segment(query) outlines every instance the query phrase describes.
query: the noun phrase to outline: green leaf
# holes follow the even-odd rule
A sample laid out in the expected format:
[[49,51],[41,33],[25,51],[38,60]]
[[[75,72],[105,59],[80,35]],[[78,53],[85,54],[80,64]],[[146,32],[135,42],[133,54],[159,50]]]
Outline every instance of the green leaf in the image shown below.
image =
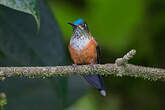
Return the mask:
[[37,23],[39,29],[40,25],[40,18],[37,4],[37,0],[0,0],[0,4],[1,4],[10,8],[20,11],[33,15]]

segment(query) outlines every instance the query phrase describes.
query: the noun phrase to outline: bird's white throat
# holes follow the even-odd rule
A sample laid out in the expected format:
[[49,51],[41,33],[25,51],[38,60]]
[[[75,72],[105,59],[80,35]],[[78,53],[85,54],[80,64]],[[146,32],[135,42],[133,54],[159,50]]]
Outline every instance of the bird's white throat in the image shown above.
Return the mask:
[[90,41],[90,38],[83,35],[82,36],[77,38],[78,37],[72,37],[70,41],[70,45],[71,45],[73,49],[77,50],[81,50],[85,47],[87,46]]
[[85,31],[78,27],[78,28],[73,31],[72,37],[70,41],[70,45],[71,45],[73,49],[77,50],[81,50],[85,47],[87,46],[90,41],[90,37],[91,38],[89,33],[85,32]]

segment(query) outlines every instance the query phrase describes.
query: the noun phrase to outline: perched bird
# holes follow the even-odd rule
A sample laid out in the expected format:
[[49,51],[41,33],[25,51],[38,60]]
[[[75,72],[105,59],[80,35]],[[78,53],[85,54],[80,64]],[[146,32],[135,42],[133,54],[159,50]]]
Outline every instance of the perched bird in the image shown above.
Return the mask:
[[[68,46],[71,57],[75,65],[88,64],[95,64],[100,63],[100,49],[98,45],[98,44],[95,39],[91,34],[89,31],[88,27],[86,23],[83,19],[79,19],[72,23],[67,23],[71,25],[73,29],[73,33],[71,38],[70,41],[69,46]],[[106,93],[104,88],[103,81],[100,75],[83,75],[84,78],[92,85],[99,90],[102,96],[106,96]]]

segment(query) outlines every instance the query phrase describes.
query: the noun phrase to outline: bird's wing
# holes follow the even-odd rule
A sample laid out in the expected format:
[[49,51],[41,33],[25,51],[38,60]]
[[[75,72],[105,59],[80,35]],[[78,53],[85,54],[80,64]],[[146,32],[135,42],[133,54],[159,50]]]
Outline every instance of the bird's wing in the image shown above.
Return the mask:
[[96,49],[97,59],[97,63],[100,64],[101,64],[101,62],[102,56],[100,47],[97,42],[97,41],[93,36],[94,41],[95,39],[96,45]]
[[96,43],[96,49],[97,59],[97,63],[100,64],[101,63],[101,59],[102,55],[101,54],[101,50],[98,44],[96,39],[93,37]]
[[100,64],[101,62],[101,50],[99,46],[99,45],[96,46],[97,58],[97,63]]

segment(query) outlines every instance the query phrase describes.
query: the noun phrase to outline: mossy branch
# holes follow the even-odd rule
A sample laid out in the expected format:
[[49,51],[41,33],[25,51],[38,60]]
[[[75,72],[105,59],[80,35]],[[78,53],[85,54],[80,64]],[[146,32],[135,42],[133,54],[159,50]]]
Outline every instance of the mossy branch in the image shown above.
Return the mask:
[[150,80],[161,80],[165,81],[165,69],[154,68],[148,67],[138,66],[126,63],[134,56],[136,52],[135,50],[132,50],[126,54],[123,58],[118,58],[115,63],[116,64],[96,64],[92,66],[90,65],[80,65],[75,67],[71,66],[60,66],[36,67],[0,67],[0,77],[3,81],[6,77],[21,77],[38,78],[42,78],[60,76],[67,75],[80,74],[78,75],[87,74],[93,74],[108,75],[121,76],[119,77],[125,76],[138,77]]

